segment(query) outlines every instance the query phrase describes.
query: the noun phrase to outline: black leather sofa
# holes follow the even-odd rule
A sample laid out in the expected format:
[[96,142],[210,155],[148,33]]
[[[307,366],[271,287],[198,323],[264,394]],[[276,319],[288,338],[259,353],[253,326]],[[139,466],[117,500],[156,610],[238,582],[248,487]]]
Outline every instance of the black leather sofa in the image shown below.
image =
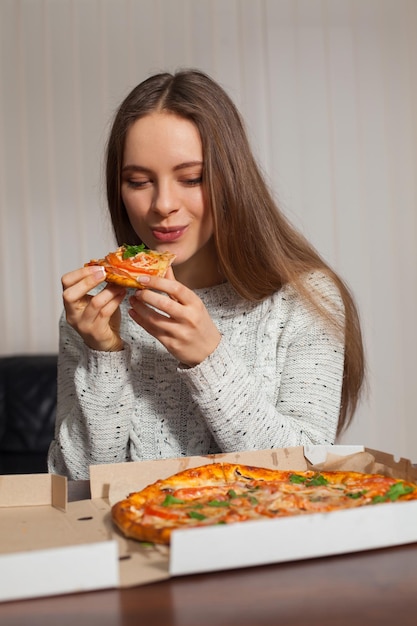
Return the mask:
[[57,355],[17,355],[0,357],[0,474],[22,474],[47,472],[47,451],[53,437],[56,408],[57,375]]

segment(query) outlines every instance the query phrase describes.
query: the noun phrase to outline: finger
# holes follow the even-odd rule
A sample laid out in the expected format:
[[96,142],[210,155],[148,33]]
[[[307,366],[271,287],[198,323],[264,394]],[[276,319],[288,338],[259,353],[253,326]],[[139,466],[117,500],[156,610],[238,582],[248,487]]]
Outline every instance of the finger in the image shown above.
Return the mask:
[[74,319],[76,312],[84,311],[88,306],[92,298],[88,293],[102,282],[104,277],[103,273],[98,266],[92,267],[83,268],[70,273],[63,276],[62,281],[64,287],[63,296],[63,301],[67,314],[67,318]]
[[81,323],[81,318],[87,325],[94,322],[100,314],[103,318],[110,317],[126,295],[126,289],[117,285],[108,285],[94,296],[89,295],[81,291],[81,297],[77,297],[80,286],[80,282],[75,285],[65,290],[63,294],[64,305],[69,323]]
[[125,287],[119,285],[113,284],[109,285],[108,283],[103,289],[93,296],[91,301],[95,308],[99,309],[103,308],[116,297],[123,296],[123,298],[127,291]]
[[183,321],[186,317],[188,307],[173,297],[167,297],[167,294],[157,291],[152,291],[148,289],[137,292],[130,300],[130,303],[133,309],[138,311],[140,314],[148,316],[148,312],[154,309],[156,314],[155,318],[158,319],[169,317],[178,321]]
[[166,278],[171,280],[175,280],[175,277],[174,272],[172,266],[169,266],[166,272],[165,277]]
[[86,308],[84,318],[94,323],[97,318],[100,317],[106,319],[111,317],[125,296],[126,292],[126,288],[116,285],[110,285],[105,287],[101,292],[90,298],[88,307]]
[[160,312],[142,303],[136,301],[132,307],[128,312],[131,318],[145,330],[153,336],[161,340],[164,335],[172,335],[173,331],[172,325],[177,323],[172,317],[168,317]]
[[106,287],[99,293],[94,296],[86,295],[72,302],[67,292],[72,290],[67,290],[63,295],[67,319],[71,325],[77,324],[79,328],[85,329],[96,323],[97,319],[108,320],[113,314],[118,307],[125,296],[127,290],[122,287],[113,285]]
[[90,266],[90,267],[79,269],[64,275],[61,280],[62,284],[64,301],[69,302],[75,302],[84,298],[89,291],[100,284],[104,280],[105,274],[104,268],[97,266]]
[[185,305],[191,303],[195,297],[192,291],[179,282],[174,279],[169,278],[165,278],[154,276],[144,275],[137,278],[138,282],[142,285],[142,289],[138,290],[135,295],[139,297],[143,293],[148,290],[152,290],[164,293],[174,300]]

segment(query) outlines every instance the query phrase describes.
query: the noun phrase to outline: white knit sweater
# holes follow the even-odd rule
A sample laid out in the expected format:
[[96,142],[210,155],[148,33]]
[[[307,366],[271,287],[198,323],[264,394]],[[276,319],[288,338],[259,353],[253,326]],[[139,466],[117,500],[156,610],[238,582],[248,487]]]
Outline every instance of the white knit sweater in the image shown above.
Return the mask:
[[[334,443],[339,415],[344,355],[343,345],[326,323],[309,309],[294,290],[288,286],[260,303],[250,303],[238,296],[228,282],[218,286],[197,291],[223,337],[217,349],[199,365],[189,368],[181,366],[162,345],[134,322],[127,313],[127,297],[122,305],[122,336],[126,345],[122,352],[98,352],[87,348],[78,334],[62,318],[60,326],[60,349],[58,371],[58,397],[56,433],[49,452],[49,470],[76,479],[88,478],[91,464],[198,455],[209,453],[328,443]],[[306,281],[343,315],[340,296],[334,284],[320,274],[311,274]]]

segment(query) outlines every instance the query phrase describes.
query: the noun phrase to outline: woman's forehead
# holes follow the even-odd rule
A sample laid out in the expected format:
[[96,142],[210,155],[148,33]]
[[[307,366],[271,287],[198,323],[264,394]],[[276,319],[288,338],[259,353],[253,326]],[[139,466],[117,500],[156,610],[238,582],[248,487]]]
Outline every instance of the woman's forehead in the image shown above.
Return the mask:
[[162,112],[156,112],[147,115],[135,121],[130,127],[126,135],[124,150],[123,166],[133,165],[143,161],[151,161],[161,159],[165,161],[170,160],[173,166],[183,163],[197,163],[203,161],[203,149],[200,134],[197,127],[192,121],[174,114]]

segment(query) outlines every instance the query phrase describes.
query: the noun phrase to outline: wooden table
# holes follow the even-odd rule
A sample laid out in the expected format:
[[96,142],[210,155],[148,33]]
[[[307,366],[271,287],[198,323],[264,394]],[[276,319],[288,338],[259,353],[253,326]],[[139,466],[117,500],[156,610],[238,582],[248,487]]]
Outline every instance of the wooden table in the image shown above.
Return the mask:
[[5,626],[235,626],[394,626],[417,626],[417,544],[406,546],[355,554],[250,569],[184,577],[145,586],[121,590],[111,590],[0,604],[0,625]]
[[0,625],[6,626],[253,626],[417,626],[417,544],[413,544],[381,550],[231,571],[182,577],[131,589],[101,591],[5,603],[0,604]]

